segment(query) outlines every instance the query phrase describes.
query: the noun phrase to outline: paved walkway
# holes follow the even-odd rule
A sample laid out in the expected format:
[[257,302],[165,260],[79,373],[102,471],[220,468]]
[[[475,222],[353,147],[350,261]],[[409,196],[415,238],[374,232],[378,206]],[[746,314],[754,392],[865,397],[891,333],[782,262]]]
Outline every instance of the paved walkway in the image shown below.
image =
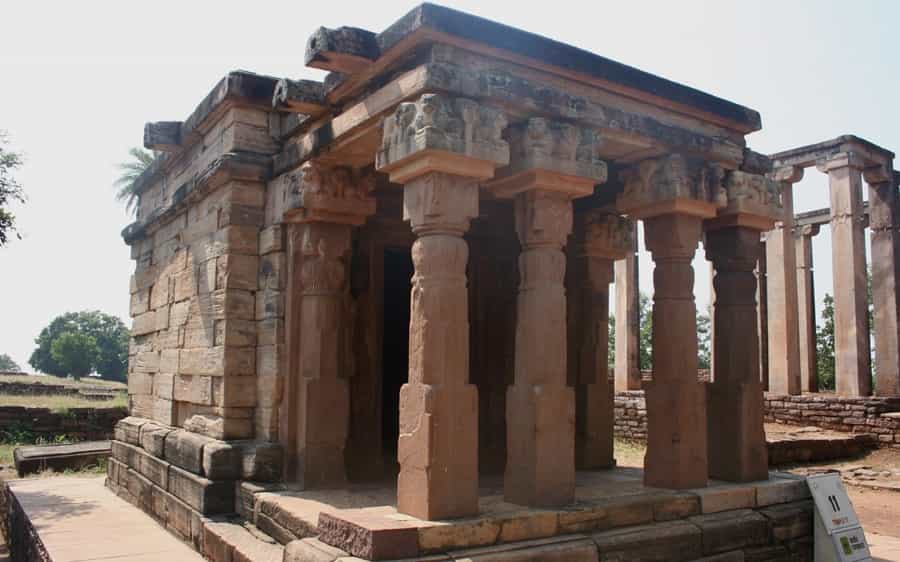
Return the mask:
[[867,533],[866,537],[869,544],[873,562],[895,562],[900,561],[900,538],[891,537],[891,536]]
[[83,478],[58,477],[9,481],[9,484],[42,540],[53,562],[73,562],[99,560],[114,562],[125,560],[136,562],[203,562],[203,557],[170,534],[150,517],[105,488],[103,477]]

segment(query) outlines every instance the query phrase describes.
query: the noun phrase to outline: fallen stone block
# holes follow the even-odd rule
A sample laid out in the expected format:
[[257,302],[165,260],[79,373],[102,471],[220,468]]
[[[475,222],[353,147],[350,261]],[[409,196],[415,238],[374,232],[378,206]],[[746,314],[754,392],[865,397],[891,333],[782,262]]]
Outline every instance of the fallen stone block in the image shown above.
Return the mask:
[[78,470],[91,466],[97,466],[104,459],[108,459],[111,454],[111,441],[92,441],[62,445],[37,445],[16,447],[13,454],[15,466],[19,477],[50,469],[59,472],[67,470]]

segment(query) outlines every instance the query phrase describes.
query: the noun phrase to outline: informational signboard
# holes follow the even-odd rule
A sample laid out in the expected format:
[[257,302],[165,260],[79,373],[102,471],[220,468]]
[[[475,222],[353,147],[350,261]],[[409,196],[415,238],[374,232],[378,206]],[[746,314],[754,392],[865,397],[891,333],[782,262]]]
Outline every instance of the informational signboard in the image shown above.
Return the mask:
[[815,562],[852,562],[872,560],[863,530],[841,480],[840,473],[835,472],[807,477],[807,482],[816,507],[815,518]]

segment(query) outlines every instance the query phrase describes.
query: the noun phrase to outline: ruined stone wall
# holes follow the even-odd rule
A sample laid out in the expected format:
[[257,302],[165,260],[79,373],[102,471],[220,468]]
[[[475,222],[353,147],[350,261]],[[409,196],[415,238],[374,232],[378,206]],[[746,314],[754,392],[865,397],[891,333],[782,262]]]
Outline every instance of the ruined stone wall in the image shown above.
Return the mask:
[[63,412],[55,412],[45,408],[29,408],[18,406],[0,406],[0,436],[5,436],[10,439],[21,439],[23,431],[33,436],[52,440],[63,435],[70,439],[83,440],[108,439],[112,437],[114,425],[128,414],[123,407],[101,408],[71,408]]
[[[796,396],[778,395],[767,393],[765,399],[765,421],[801,426],[813,426],[855,434],[866,433],[876,435],[880,444],[900,447],[900,398],[851,398],[821,393]],[[646,440],[646,405],[643,391],[616,392],[615,401],[615,435],[620,438]]]
[[812,394],[796,396],[786,396],[767,394],[765,401],[766,421],[784,423],[803,426],[814,426],[852,433],[866,433],[876,435],[880,444],[900,447],[900,398],[857,398],[841,397],[829,394]]
[[[270,256],[280,245],[280,230],[270,228],[261,236],[264,218],[265,184],[222,171],[225,157],[241,153],[271,154],[277,147],[268,129],[268,113],[260,108],[231,107],[193,144],[179,155],[162,176],[141,195],[138,219],[146,221],[146,235],[132,243],[132,256],[137,262],[131,286],[132,339],[129,354],[129,389],[131,414],[218,439],[273,438],[272,392],[264,390],[279,373],[267,353],[279,331],[278,326],[268,322],[266,302],[259,306],[257,295],[266,291],[281,268]],[[257,412],[257,397],[264,394],[268,398]],[[257,345],[266,346],[257,357]],[[181,203],[188,190],[191,199]]]

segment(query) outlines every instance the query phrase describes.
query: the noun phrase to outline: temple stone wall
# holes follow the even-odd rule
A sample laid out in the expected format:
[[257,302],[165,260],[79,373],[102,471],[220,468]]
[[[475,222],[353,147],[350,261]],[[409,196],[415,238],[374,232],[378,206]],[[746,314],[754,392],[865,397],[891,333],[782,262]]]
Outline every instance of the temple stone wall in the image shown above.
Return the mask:
[[[825,394],[790,396],[767,393],[765,399],[765,421],[802,426],[813,426],[856,434],[863,433],[874,434],[881,445],[900,447],[900,398],[851,398]],[[641,440],[646,440],[646,405],[643,391],[626,391],[615,393],[615,435],[619,438]]]
[[[138,217],[161,216],[131,248],[136,267],[131,286],[132,339],[129,354],[129,392],[132,415],[219,439],[276,438],[274,406],[279,375],[278,352],[282,337],[280,296],[284,267],[280,227],[275,226],[262,231],[265,184],[219,172],[225,155],[240,151],[271,153],[275,147],[269,134],[267,112],[259,109],[235,107],[229,109],[188,149],[142,194]],[[192,188],[190,202],[180,205],[186,186]],[[259,405],[256,396],[267,397]]]

